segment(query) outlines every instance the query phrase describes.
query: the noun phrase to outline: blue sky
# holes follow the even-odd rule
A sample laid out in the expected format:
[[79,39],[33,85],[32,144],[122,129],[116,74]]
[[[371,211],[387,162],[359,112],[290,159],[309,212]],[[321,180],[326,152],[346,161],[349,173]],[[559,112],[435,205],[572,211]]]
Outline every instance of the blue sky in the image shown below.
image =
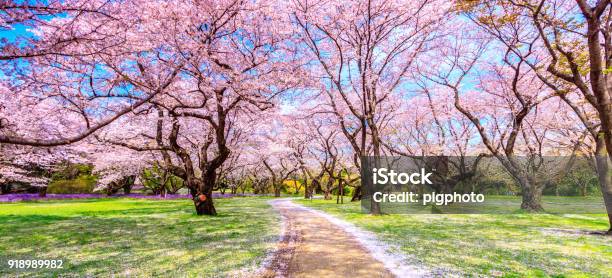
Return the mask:
[[18,24],[16,25],[12,25],[13,29],[14,30],[0,30],[0,38],[2,39],[6,39],[10,42],[14,42],[17,37],[30,37],[34,35],[31,32],[27,31],[28,27],[27,27],[22,24]]

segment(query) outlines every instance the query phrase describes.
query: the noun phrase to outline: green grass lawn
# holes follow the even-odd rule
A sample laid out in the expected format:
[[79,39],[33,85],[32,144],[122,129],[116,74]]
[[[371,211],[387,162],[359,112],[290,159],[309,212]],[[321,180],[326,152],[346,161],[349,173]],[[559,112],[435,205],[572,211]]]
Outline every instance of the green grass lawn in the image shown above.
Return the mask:
[[567,231],[588,230],[604,231],[608,228],[606,215],[528,214],[457,214],[453,215],[415,214],[394,214],[375,216],[361,213],[360,202],[347,203],[338,205],[333,201],[299,199],[295,202],[324,211],[353,223],[362,228],[376,233],[380,239],[393,243],[400,247],[400,251],[413,256],[418,262],[433,268],[439,267],[452,269],[460,272],[465,276],[536,277],[612,277],[612,237],[580,234],[573,234]]
[[[237,198],[216,200],[218,216],[196,216],[191,200],[153,200],[112,198],[108,199],[65,200],[34,202],[5,203],[0,205],[0,277],[22,275],[30,277],[67,276],[111,276],[181,276],[219,276],[236,275],[236,271],[250,271],[262,261],[266,250],[273,247],[279,232],[279,219],[266,202],[268,198]],[[16,272],[8,268],[7,259],[64,259],[64,270],[33,270]]]
[[[454,214],[514,214],[524,212],[520,209],[521,199],[516,196],[496,196],[486,195],[484,203],[453,203],[445,205],[436,205],[434,210],[431,204],[423,205],[421,199],[414,203],[386,202],[379,203],[382,213],[395,214],[430,214],[433,210],[435,213]],[[543,213],[558,214],[598,214],[606,211],[602,196],[590,196],[586,197],[572,196],[543,196],[542,201],[542,205],[544,209]],[[369,210],[369,203],[365,203],[368,212]]]

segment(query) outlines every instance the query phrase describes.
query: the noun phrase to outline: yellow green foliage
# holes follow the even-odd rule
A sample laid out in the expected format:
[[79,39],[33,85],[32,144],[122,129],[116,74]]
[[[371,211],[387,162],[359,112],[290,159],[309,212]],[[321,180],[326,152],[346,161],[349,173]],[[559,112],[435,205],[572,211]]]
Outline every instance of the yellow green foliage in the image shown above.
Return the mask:
[[81,175],[74,179],[67,179],[55,180],[49,183],[47,192],[54,194],[73,194],[92,193],[94,188],[96,184],[96,177],[91,175]]

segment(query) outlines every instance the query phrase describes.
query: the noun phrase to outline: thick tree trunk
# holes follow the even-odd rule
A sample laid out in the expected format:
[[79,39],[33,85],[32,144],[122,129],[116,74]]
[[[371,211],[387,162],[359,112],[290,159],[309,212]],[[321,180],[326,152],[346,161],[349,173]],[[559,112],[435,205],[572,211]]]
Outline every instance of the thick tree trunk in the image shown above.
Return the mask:
[[596,108],[600,119],[601,129],[596,140],[596,158],[598,178],[609,220],[610,228],[606,234],[612,235],[612,175],[609,171],[610,161],[612,158],[612,99],[611,95],[612,89],[612,78],[610,78],[610,74],[605,72],[604,68],[610,68],[610,59],[606,56],[610,50],[608,44],[605,44],[605,48],[603,52],[601,46],[600,34],[602,26],[602,22],[600,16],[591,16],[587,21],[587,33],[590,68],[590,81],[592,90],[597,100],[597,104]]
[[601,110],[603,110],[600,117],[602,126],[602,130],[604,130],[604,135],[603,137],[607,151],[609,157],[612,157],[612,101],[610,100],[609,91],[608,93],[608,98],[607,102],[603,103]]
[[333,184],[334,180],[332,176],[330,176],[327,182],[324,191],[322,186],[321,188],[324,194],[324,199],[327,200],[332,200],[332,196]]
[[598,179],[604,202],[608,216],[610,228],[607,233],[612,236],[612,174],[609,169],[610,167],[610,160],[606,152],[605,142],[603,140],[603,136],[599,137],[596,143],[596,168],[598,176]]
[[522,199],[521,208],[528,211],[533,212],[543,211],[543,206],[542,208],[541,202],[543,187],[538,185],[534,184],[526,178],[520,180],[522,191]]
[[524,171],[519,170],[520,164],[518,167],[516,162],[513,162],[514,157],[508,156],[508,163],[504,163],[504,161],[498,158],[503,165],[506,170],[513,176],[514,180],[518,182],[520,186],[522,198],[521,209],[531,212],[538,212],[544,210],[541,204],[542,194],[544,189],[543,185],[537,183],[535,178],[525,169]]
[[307,199],[313,198],[312,197],[312,191],[311,187],[307,186],[305,187],[305,191],[304,198]]
[[603,61],[608,59],[605,55],[605,51],[602,52],[600,34],[601,34],[602,22],[600,16],[593,16],[587,19],[587,35],[589,56],[590,68],[590,78],[591,88],[597,100],[597,109],[602,131],[604,134],[603,139],[609,157],[612,157],[612,98],[609,91],[612,90],[612,81],[606,73],[604,68],[611,66],[607,63],[603,65]]
[[216,174],[214,171],[210,171],[204,175],[203,180],[201,180],[194,178],[188,182],[192,196],[194,196],[193,200],[197,215],[217,215],[216,210],[214,206],[213,197],[212,193],[216,179]]
[[274,197],[280,197],[281,193],[281,191],[280,187],[276,187],[275,185],[274,190]]
[[212,195],[213,194],[204,194],[202,195],[206,196],[205,200],[203,201],[199,198],[194,199],[194,203],[197,215],[217,215],[216,210],[214,206]]
[[543,211],[543,207],[541,205],[541,193],[540,195],[536,194],[532,194],[525,192],[522,197],[521,209],[528,210],[526,211],[534,212]]

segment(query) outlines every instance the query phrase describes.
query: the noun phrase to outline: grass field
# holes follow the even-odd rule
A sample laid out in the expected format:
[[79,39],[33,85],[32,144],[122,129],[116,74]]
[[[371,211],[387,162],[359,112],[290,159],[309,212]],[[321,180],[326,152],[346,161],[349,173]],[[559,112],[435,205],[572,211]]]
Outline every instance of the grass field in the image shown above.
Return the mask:
[[[239,271],[251,271],[263,258],[266,250],[272,247],[278,236],[279,219],[266,202],[268,198],[234,198],[230,199],[218,199],[216,203],[219,215],[215,217],[196,216],[190,200],[95,199],[8,203],[0,204],[0,277],[20,275],[31,277],[67,275],[80,277],[87,276],[159,276],[163,277],[178,276],[193,276],[230,275]],[[16,272],[7,268],[7,259],[64,259],[64,269],[60,271],[36,270]]]
[[[525,212],[520,209],[521,199],[516,196],[495,196],[487,195],[483,203],[475,203],[471,202],[465,203],[458,202],[445,205],[442,204],[432,207],[431,203],[423,205],[421,199],[414,203],[388,202],[379,203],[382,214],[429,214],[433,213],[456,214],[513,214]],[[542,201],[542,205],[544,209],[541,213],[558,214],[598,214],[606,211],[602,196],[590,196],[586,197],[572,196],[543,196]],[[365,207],[364,213],[369,211],[370,200],[363,200]]]
[[333,201],[300,199],[295,202],[318,209],[339,217],[377,234],[380,239],[393,243],[400,247],[400,251],[414,257],[416,261],[432,268],[444,268],[458,271],[464,276],[523,277],[612,277],[612,237],[581,234],[580,230],[607,230],[607,219],[604,215],[526,214],[481,214],[477,215],[465,214],[460,215],[402,214],[375,216],[362,213],[359,202],[338,205]]

